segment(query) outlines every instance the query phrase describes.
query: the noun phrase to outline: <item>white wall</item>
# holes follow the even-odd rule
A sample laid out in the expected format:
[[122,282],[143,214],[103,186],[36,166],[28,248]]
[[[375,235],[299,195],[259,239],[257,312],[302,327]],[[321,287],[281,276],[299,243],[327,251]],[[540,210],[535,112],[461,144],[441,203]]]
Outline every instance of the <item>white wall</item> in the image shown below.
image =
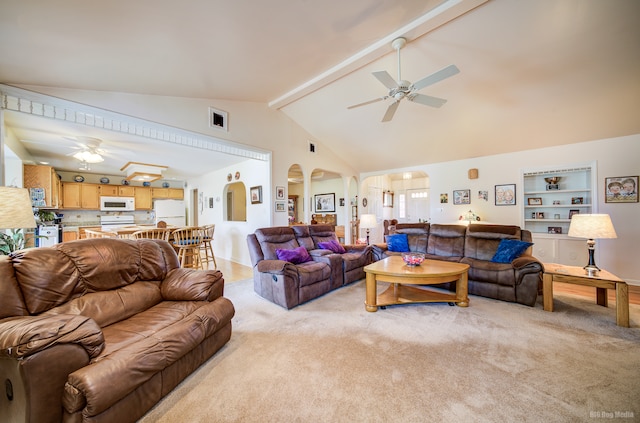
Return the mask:
[[[640,222],[640,203],[613,204],[604,202],[604,177],[640,175],[640,134],[635,135],[492,156],[420,166],[414,169],[423,171],[429,176],[431,203],[431,222],[436,223],[452,223],[458,221],[459,216],[471,209],[485,221],[493,223],[522,225],[522,202],[521,169],[597,161],[598,203],[595,212],[610,214],[618,235],[617,239],[597,241],[597,264],[631,283],[640,284]],[[496,184],[516,184],[517,206],[494,206],[494,188]],[[471,205],[453,205],[452,190],[471,189]],[[468,180],[467,172],[470,168],[479,168],[479,179]],[[397,173],[403,170],[392,169],[373,173],[361,174],[363,180],[368,176],[390,173]],[[489,201],[477,200],[477,190],[489,190]],[[449,193],[449,203],[440,205],[439,198],[440,193]]]

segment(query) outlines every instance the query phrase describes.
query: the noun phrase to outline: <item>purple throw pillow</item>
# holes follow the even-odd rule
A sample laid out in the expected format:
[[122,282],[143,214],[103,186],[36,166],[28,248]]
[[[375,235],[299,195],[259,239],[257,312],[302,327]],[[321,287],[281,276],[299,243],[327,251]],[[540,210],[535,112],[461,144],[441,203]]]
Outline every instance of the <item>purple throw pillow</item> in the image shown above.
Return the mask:
[[346,253],[345,249],[340,243],[335,240],[330,240],[332,241],[324,242],[319,242],[318,245],[320,249],[330,250],[331,251],[335,253],[341,254]]
[[290,262],[294,264],[299,264],[313,260],[307,251],[306,248],[301,246],[297,248],[291,249],[276,249],[276,254],[279,260]]

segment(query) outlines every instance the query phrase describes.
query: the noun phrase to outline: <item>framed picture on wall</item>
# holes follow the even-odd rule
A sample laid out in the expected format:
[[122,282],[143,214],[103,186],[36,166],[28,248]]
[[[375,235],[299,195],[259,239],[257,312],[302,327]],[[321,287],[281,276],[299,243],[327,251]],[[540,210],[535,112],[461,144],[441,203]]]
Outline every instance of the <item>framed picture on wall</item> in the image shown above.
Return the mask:
[[637,191],[638,187],[638,176],[626,176],[622,177],[609,177],[605,178],[605,203],[634,203],[639,201]]
[[251,204],[258,204],[262,203],[262,186],[255,186],[250,188],[250,192]]
[[335,193],[328,193],[326,194],[318,194],[314,196],[315,212],[320,213],[335,212]]
[[453,193],[453,204],[455,205],[470,204],[470,190],[466,189],[468,190],[454,190]]
[[503,184],[501,185],[495,185],[495,205],[516,205],[516,184]]
[[285,188],[282,186],[276,186],[276,200],[285,200]]
[[285,212],[286,210],[286,208],[285,201],[276,201],[275,204],[275,212]]

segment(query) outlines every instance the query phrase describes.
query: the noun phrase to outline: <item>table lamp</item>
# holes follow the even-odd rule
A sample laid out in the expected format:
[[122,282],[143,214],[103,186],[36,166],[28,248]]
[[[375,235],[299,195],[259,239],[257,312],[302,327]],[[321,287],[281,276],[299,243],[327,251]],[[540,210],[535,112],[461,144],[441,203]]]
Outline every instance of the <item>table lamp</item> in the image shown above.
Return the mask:
[[361,228],[366,229],[367,238],[367,245],[369,245],[369,235],[370,229],[372,229],[377,227],[377,219],[375,214],[363,214],[360,219],[360,226]]
[[595,249],[595,239],[610,238],[618,238],[609,215],[607,214],[574,214],[571,219],[568,236],[573,237],[587,238],[588,251],[589,255],[589,262],[584,268],[589,274],[601,270],[596,266],[594,257]]
[[23,248],[24,244],[24,238],[20,232],[22,228],[35,228],[36,226],[29,191],[25,188],[0,186],[0,229],[9,229],[14,231],[8,234],[0,231],[0,253],[8,254],[13,251]]

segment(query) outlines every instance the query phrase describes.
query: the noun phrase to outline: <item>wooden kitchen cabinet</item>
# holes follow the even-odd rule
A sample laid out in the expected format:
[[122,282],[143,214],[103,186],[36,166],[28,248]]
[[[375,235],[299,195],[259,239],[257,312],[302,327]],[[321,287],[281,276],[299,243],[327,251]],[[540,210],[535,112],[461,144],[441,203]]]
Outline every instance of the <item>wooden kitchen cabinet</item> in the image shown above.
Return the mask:
[[64,209],[77,209],[98,210],[100,205],[99,200],[100,194],[99,185],[95,184],[75,183],[65,182],[63,185],[63,199],[62,204]]
[[45,192],[45,206],[39,208],[59,208],[61,203],[60,199],[61,183],[54,169],[50,166],[25,164],[23,167],[23,186],[26,188],[44,188]]
[[152,209],[152,199],[151,188],[145,187],[135,187],[135,210],[148,210]]
[[62,242],[66,242],[76,240],[78,239],[78,232],[76,231],[64,231],[63,233],[63,237]]
[[184,190],[181,188],[152,188],[152,199],[175,199],[184,200]]
[[136,187],[133,186],[121,185],[119,186],[118,187],[118,196],[125,197],[135,197],[135,193]]
[[106,185],[102,184],[100,185],[99,186],[99,190],[100,196],[118,196],[118,190],[119,186],[117,185]]

